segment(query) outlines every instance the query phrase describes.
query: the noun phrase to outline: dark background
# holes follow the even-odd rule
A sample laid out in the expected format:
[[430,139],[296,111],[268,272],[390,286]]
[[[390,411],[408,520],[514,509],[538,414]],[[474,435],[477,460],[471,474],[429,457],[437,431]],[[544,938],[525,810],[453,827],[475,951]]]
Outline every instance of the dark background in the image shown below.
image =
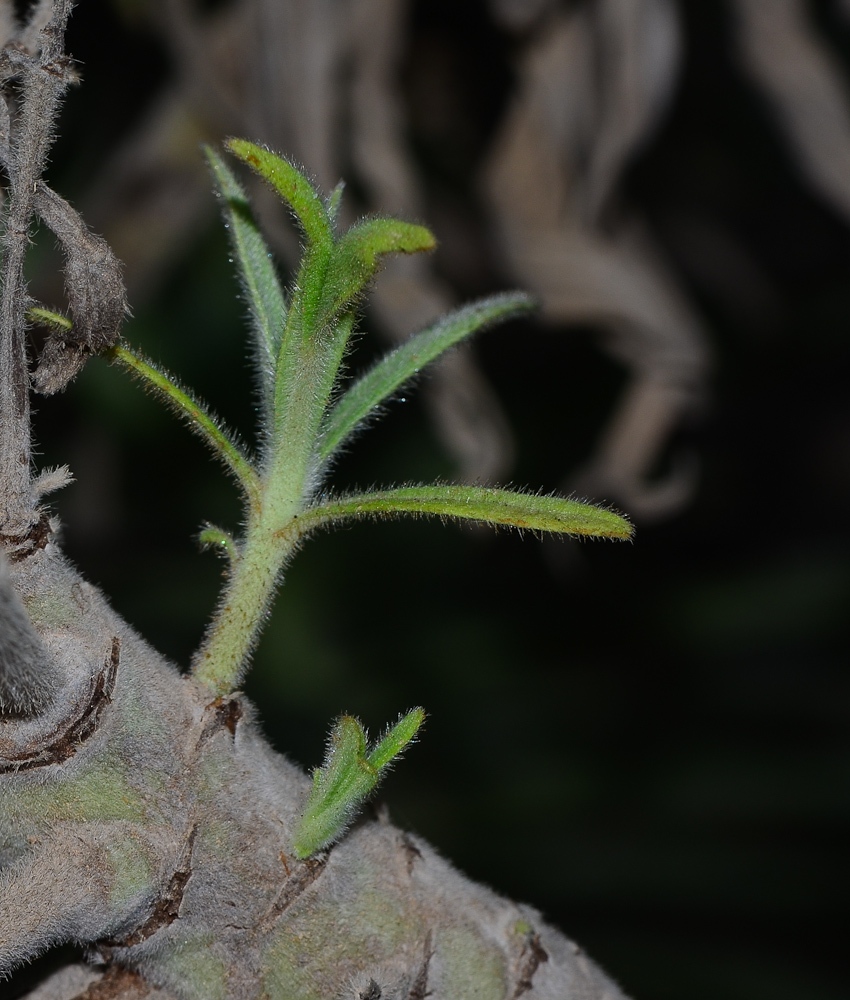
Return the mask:
[[[637,1000],[833,1000],[848,996],[847,922],[850,756],[847,649],[850,590],[850,411],[846,389],[850,342],[850,230],[802,182],[765,108],[729,57],[728,11],[713,0],[682,4],[688,49],[678,93],[663,125],[630,171],[625,194],[644,214],[711,330],[717,365],[706,407],[670,445],[695,449],[702,467],[694,501],[676,517],[639,527],[634,545],[545,541],[421,522],[358,526],[311,540],[286,579],[248,686],[274,745],[309,767],[319,762],[330,721],[342,711],[357,713],[373,731],[417,703],[430,712],[425,734],[384,788],[393,819],[425,836],[471,876],[538,907],[580,942]],[[214,603],[222,567],[192,541],[202,521],[238,524],[237,492],[194,440],[123,374],[97,360],[62,398],[38,401],[37,431],[45,464],[68,461],[79,481],[56,499],[70,556],[160,651],[185,665]],[[437,262],[462,298],[504,287],[487,253],[487,232],[472,180],[510,90],[512,44],[478,3],[419,0],[410,28],[403,84],[436,229],[445,217],[482,256],[458,268],[449,249]],[[488,332],[475,350],[516,430],[520,450],[512,481],[553,490],[589,454],[626,374],[601,352],[594,329],[546,328],[529,321]],[[222,231],[212,227],[198,236],[156,297],[137,305],[125,336],[193,385],[230,423],[251,434],[250,375],[243,353],[244,326]],[[156,38],[103,0],[83,0],[73,19],[68,49],[83,62],[84,85],[69,96],[51,171],[52,184],[72,200],[93,168],[173,71]],[[407,394],[339,465],[337,486],[450,477],[454,469],[434,437],[424,408]],[[765,308],[740,309],[695,264],[677,221],[707,216],[725,228],[758,264]],[[838,55],[850,53],[850,32],[817,5]],[[367,336],[355,367],[378,350]]]

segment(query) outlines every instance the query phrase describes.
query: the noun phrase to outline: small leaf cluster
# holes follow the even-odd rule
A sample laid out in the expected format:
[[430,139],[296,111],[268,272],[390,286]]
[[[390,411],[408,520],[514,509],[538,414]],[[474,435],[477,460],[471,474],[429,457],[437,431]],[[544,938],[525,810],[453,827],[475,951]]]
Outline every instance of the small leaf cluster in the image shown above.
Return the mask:
[[343,716],[338,719],[329,737],[324,765],[314,770],[311,796],[295,834],[294,851],[297,858],[305,858],[326,847],[340,836],[352,819],[358,805],[370,795],[389,766],[414,739],[425,718],[424,710],[418,707],[405,714],[371,750],[367,750],[367,736],[360,721],[351,716]]

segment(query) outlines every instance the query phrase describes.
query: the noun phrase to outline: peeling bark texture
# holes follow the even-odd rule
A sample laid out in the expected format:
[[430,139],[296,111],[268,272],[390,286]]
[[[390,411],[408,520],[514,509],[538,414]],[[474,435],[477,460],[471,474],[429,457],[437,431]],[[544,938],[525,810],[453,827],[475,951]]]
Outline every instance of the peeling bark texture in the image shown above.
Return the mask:
[[[81,970],[67,969],[29,994],[29,1000],[76,998],[230,1000],[356,997],[452,1000],[475,997],[569,1000],[622,1000],[623,995],[577,948],[529,907],[512,903],[465,879],[424,842],[380,819],[364,820],[330,851],[306,861],[294,860],[290,839],[311,787],[307,775],[268,747],[257,730],[250,704],[239,695],[224,705],[164,661],[112,612],[102,595],[79,577],[53,543],[8,568],[13,587],[49,655],[64,668],[54,702],[86,722],[72,751],[30,769],[6,768],[0,779],[0,971],[7,974],[56,943],[84,943],[104,966],[74,994],[66,984],[81,982]],[[48,749],[57,738],[53,715],[4,719],[0,724],[3,758],[12,762],[40,741]]]

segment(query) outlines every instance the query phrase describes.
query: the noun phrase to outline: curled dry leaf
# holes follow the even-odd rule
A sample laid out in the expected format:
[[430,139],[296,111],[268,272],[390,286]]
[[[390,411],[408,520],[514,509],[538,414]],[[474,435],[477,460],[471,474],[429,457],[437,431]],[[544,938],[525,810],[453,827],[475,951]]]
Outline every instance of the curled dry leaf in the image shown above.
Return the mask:
[[40,180],[36,188],[35,209],[40,217],[58,239],[65,259],[65,283],[73,324],[70,330],[52,330],[46,341],[33,377],[34,387],[41,394],[50,395],[63,389],[82,368],[88,356],[104,351],[115,343],[128,308],[121,264],[104,239],[90,231],[77,211]]

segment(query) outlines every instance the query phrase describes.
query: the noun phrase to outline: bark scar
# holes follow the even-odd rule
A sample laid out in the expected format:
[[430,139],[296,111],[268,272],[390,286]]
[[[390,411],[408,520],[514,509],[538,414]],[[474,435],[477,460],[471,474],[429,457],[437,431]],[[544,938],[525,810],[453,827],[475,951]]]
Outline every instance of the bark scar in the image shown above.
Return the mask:
[[149,917],[143,924],[127,935],[117,938],[105,939],[97,944],[98,949],[105,958],[111,957],[111,950],[117,947],[126,948],[142,943],[162,928],[168,926],[178,918],[184,892],[192,873],[192,853],[199,824],[195,824],[191,829],[182,849],[180,859],[167,888],[155,905]]
[[227,729],[231,736],[235,738],[237,726],[244,714],[244,710],[238,695],[227,697],[219,697],[205,707],[205,717],[199,739],[199,745],[223,728]]
[[90,985],[81,993],[77,994],[72,1000],[142,1000],[150,995],[150,988],[139,974],[114,966],[107,969],[103,977]]
[[80,748],[98,729],[103,711],[112,700],[119,664],[121,640],[117,636],[112,639],[111,651],[99,673],[91,681],[89,695],[80,714],[70,720],[46,739],[30,745],[10,756],[0,757],[0,774],[18,772],[61,763],[77,753]]
[[330,856],[330,851],[326,851],[314,857],[306,859],[296,873],[286,880],[277,898],[263,918],[259,921],[259,929],[264,930],[270,929],[282,913],[286,911],[313,883],[320,876],[327,864]]
[[401,845],[406,857],[408,875],[412,874],[412,871],[416,860],[422,858],[422,852],[416,845],[408,832],[401,833]]
[[20,562],[32,555],[37,551],[45,548],[52,534],[49,515],[43,512],[38,520],[25,534],[17,535],[11,535],[0,533],[0,541],[6,548],[8,560],[12,563]]
[[540,964],[549,961],[549,955],[541,945],[539,935],[535,933],[528,933],[520,956],[517,983],[510,1000],[516,1000],[524,993],[531,990],[533,986],[533,978]]
[[237,724],[242,719],[243,713],[242,705],[237,697],[231,697],[229,698],[218,698],[213,704],[215,711],[215,720],[218,726],[222,726],[230,732],[231,736],[235,736]]
[[424,958],[409,992],[408,1000],[423,1000],[432,994],[428,987],[428,979],[430,962],[434,954],[433,944],[433,933],[429,930],[426,936],[424,944]]

